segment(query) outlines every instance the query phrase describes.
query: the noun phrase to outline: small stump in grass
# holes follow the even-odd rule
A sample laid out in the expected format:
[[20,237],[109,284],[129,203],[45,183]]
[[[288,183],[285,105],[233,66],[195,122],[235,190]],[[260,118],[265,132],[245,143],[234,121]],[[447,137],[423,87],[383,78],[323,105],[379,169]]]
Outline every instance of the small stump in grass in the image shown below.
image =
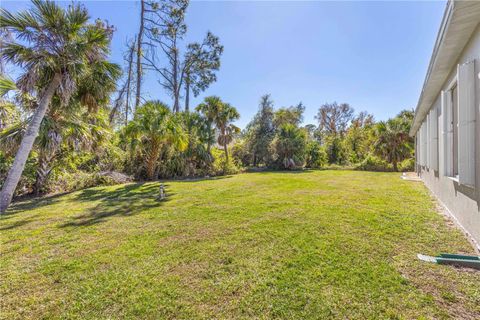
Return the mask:
[[158,200],[161,201],[165,199],[166,198],[166,194],[165,187],[163,183],[160,184]]

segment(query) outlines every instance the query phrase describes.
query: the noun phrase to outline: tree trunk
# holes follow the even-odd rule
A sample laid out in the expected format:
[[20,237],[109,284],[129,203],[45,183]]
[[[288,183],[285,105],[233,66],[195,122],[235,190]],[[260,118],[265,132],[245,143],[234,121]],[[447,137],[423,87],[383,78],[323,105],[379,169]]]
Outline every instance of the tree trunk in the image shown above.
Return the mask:
[[129,124],[128,123],[128,115],[130,107],[129,108],[131,85],[132,77],[132,73],[133,65],[132,67],[133,61],[133,57],[135,49],[136,40],[136,38],[134,42],[129,49],[128,67],[127,86],[126,90],[127,92],[125,108],[125,125]]
[[109,115],[109,124],[112,125],[116,115],[121,105],[121,100],[123,96],[125,90],[125,86],[123,86],[119,92],[117,97],[115,100],[114,105]]
[[228,149],[227,143],[224,143],[224,148],[226,160],[226,164],[228,164],[229,160]]
[[392,162],[394,171],[397,172],[398,172],[398,165],[397,160],[393,160]]
[[209,132],[208,135],[207,148],[207,152],[209,156],[210,158],[211,156],[211,137],[212,139],[211,135],[212,131],[213,131],[211,122],[208,122],[208,128]]
[[48,109],[48,107],[56,89],[57,89],[61,81],[61,74],[56,74],[45,91],[33,116],[32,120],[29,124],[17,152],[12,166],[9,171],[1,192],[0,193],[0,214],[5,212],[11,202],[16,188],[20,179],[30,152],[33,146],[35,140],[38,135],[41,123]]
[[34,188],[34,195],[39,196],[43,191],[45,184],[47,181],[52,169],[52,163],[55,157],[55,153],[49,154],[41,153],[39,158],[39,162],[38,167],[36,171],[36,180]]
[[186,79],[186,85],[185,102],[185,111],[188,112],[189,112],[189,101],[190,83],[189,75],[187,72]]
[[173,109],[175,113],[179,112],[179,94],[180,94],[178,86],[178,53],[176,47],[172,50],[174,50],[173,55],[174,53],[174,59],[172,68],[173,85],[174,101],[174,105]]
[[141,0],[141,6],[140,25],[138,37],[137,48],[137,63],[136,70],[137,74],[136,87],[135,108],[134,112],[137,109],[140,104],[141,89],[142,67],[141,63],[142,61],[142,46],[144,27],[145,0]]
[[152,144],[151,149],[149,153],[146,158],[146,164],[147,178],[150,180],[154,180],[156,171],[157,163],[160,153],[160,146],[156,145],[157,144]]

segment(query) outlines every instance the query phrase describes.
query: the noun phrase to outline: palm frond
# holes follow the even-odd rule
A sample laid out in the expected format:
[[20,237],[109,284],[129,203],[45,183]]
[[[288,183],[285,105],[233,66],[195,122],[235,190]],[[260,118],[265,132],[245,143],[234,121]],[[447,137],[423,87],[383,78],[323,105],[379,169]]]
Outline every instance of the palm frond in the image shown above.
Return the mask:
[[53,30],[57,29],[58,32],[61,28],[68,25],[66,19],[64,10],[58,5],[54,1],[46,0],[32,0],[33,6],[34,4],[34,9],[31,11],[39,23],[48,29]]
[[7,127],[0,132],[0,150],[10,155],[15,153],[19,145],[26,128],[28,121],[19,121],[14,124]]
[[2,75],[0,75],[0,97],[5,97],[9,92],[17,90],[17,87],[14,81],[6,76]]
[[12,13],[0,7],[0,28],[8,28],[12,29],[17,32],[28,32],[29,28],[34,28],[39,29],[39,25],[36,18],[32,13],[28,11],[20,12],[16,14],[12,14]]
[[69,5],[69,6],[66,12],[66,17],[65,17],[68,22],[68,25],[70,29],[69,31],[70,33],[74,33],[78,31],[84,25],[88,22],[89,16],[87,10],[81,5],[77,3],[76,3]]

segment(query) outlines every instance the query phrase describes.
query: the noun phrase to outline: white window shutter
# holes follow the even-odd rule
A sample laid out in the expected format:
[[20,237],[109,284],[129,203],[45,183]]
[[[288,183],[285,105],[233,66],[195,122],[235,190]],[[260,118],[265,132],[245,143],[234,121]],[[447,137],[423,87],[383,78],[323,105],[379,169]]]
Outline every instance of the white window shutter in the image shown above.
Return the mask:
[[438,171],[438,122],[437,109],[435,106],[430,112],[430,144],[431,142],[430,149],[431,160],[430,162],[431,168]]
[[420,166],[422,166],[424,165],[423,160],[424,155],[423,152],[423,124],[422,122],[418,131],[419,137],[419,143],[418,147],[419,155],[419,162]]
[[426,133],[426,142],[425,140],[426,145],[425,150],[426,148],[426,164],[427,168],[431,168],[431,163],[430,144],[430,126],[431,120],[430,113],[428,113],[426,119],[426,123],[425,121],[426,127],[425,129]]
[[417,145],[418,156],[417,154],[418,162],[418,163],[421,167],[422,165],[422,129],[421,124],[420,126],[417,133],[418,136]]
[[443,112],[442,102],[443,92],[441,92],[440,100],[440,104],[438,105],[437,112],[437,136],[438,140],[437,147],[437,160],[438,168],[439,175],[444,175],[444,161],[445,163],[444,154],[444,148],[443,141],[444,137],[443,120],[444,116],[442,112]]
[[418,169],[421,164],[420,157],[420,153],[419,149],[420,143],[420,134],[418,130],[415,137],[415,153],[416,167],[416,172],[418,172],[420,170]]
[[424,162],[424,166],[427,166],[428,168],[428,129],[427,120],[426,118],[423,124],[423,146]]
[[459,178],[459,183],[474,186],[475,184],[475,125],[476,121],[475,108],[475,74],[474,61],[472,61],[458,66],[458,85],[459,107],[458,148],[459,162],[458,160]]
[[420,162],[421,166],[423,166],[425,165],[425,161],[424,144],[424,138],[425,140],[424,131],[424,123],[422,123],[419,131],[420,133]]
[[444,151],[444,168],[443,168],[445,176],[453,176],[453,128],[452,123],[453,119],[452,108],[452,95],[450,90],[446,91],[442,91],[442,106],[443,124],[442,128]]
[[429,137],[428,144],[429,162],[429,168],[432,169],[433,156],[432,149],[432,140],[433,142],[432,130],[433,124],[432,111],[430,111],[429,114],[429,122],[428,131],[429,129],[428,136]]

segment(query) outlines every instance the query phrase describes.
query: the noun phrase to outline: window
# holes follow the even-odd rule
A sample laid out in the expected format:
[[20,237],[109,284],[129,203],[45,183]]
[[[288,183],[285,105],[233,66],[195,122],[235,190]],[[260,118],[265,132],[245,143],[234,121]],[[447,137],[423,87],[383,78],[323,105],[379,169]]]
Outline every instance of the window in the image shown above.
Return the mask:
[[449,86],[447,90],[442,92],[442,108],[441,112],[443,117],[444,163],[443,169],[444,175],[458,179],[459,183],[464,185],[475,186],[475,147],[476,121],[476,108],[475,66],[474,61],[472,61],[458,66],[457,75]]

